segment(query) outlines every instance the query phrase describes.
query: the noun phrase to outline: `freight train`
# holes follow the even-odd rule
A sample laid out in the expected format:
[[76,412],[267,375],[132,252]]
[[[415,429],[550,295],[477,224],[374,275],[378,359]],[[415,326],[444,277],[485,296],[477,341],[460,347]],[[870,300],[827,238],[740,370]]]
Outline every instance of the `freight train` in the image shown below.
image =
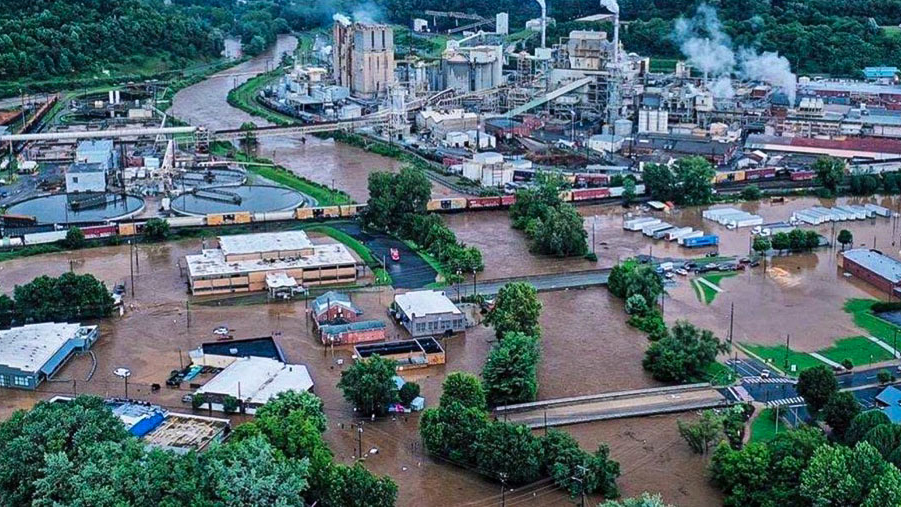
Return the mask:
[[[211,214],[200,216],[183,216],[164,218],[172,229],[196,227],[209,227],[298,220],[315,220],[349,218],[357,217],[365,208],[366,204],[351,204],[321,207],[303,207],[292,210],[275,212],[240,212],[221,214]],[[515,194],[502,196],[434,199],[427,202],[427,210],[435,212],[449,212],[469,210],[498,209],[508,208],[516,202]],[[53,243],[65,239],[66,229],[47,225],[43,231],[34,232],[35,227],[31,227],[29,232],[17,235],[14,230],[7,230],[7,237],[0,238],[0,248]],[[125,238],[142,234],[145,221],[122,221],[107,224],[79,226],[86,239],[100,239],[116,236]],[[559,195],[564,202],[579,203],[622,197],[624,190],[621,186],[610,188],[578,189],[562,191]],[[644,191],[644,185],[636,185],[636,194],[641,195]]]

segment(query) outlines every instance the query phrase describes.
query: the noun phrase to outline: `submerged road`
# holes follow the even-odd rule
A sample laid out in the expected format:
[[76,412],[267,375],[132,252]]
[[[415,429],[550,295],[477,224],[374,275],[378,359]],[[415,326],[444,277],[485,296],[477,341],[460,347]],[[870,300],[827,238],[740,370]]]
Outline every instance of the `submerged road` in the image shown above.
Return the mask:
[[455,298],[459,292],[460,298],[479,294],[486,296],[494,296],[506,283],[517,282],[523,282],[531,284],[537,291],[541,292],[591,287],[605,285],[609,277],[610,269],[589,270],[554,274],[497,279],[481,281],[476,277],[475,283],[471,280],[456,286],[450,286],[445,289],[448,296]]

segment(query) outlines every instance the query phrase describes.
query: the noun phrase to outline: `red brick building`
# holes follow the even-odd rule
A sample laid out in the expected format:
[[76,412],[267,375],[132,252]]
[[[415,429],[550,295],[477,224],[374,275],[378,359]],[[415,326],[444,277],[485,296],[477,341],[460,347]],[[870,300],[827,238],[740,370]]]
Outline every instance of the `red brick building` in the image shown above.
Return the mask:
[[894,295],[901,285],[901,261],[887,256],[876,250],[862,248],[843,252],[842,259],[842,266],[843,270],[863,280],[884,292]]

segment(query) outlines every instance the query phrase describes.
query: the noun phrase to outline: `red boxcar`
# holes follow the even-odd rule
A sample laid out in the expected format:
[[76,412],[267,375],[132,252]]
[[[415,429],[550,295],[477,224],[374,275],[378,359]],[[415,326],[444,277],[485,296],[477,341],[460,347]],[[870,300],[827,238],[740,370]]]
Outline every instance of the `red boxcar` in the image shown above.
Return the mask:
[[445,166],[449,167],[454,165],[458,165],[463,163],[462,160],[454,158],[448,157],[444,157],[442,160],[442,164]]
[[501,204],[504,206],[510,206],[514,204],[516,200],[516,198],[515,194],[511,194],[509,195],[505,195],[501,197]]
[[608,182],[608,176],[605,174],[577,174],[575,178],[575,183],[581,186],[596,187],[606,185]]
[[763,169],[751,169],[745,171],[746,180],[752,180],[761,179],[774,178],[776,174],[775,168],[765,168]]
[[572,201],[579,201],[599,199],[610,197],[610,192],[609,188],[600,188],[596,189],[588,189],[572,190]]
[[791,181],[804,181],[811,180],[815,179],[816,175],[815,171],[795,171],[790,173],[790,177]]
[[114,224],[108,225],[90,226],[81,228],[85,238],[100,238],[113,236],[118,234],[118,227]]
[[468,199],[468,203],[467,208],[470,209],[493,208],[501,206],[501,197],[482,197],[472,198]]

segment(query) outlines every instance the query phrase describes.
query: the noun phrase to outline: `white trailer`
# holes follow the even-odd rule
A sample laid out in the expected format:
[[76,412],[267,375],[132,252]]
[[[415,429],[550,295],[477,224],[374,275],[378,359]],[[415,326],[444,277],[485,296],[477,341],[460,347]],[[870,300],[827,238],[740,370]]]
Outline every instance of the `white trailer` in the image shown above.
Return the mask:
[[864,207],[868,210],[875,214],[875,215],[887,218],[892,216],[892,212],[887,208],[873,204],[865,204]]
[[634,231],[638,231],[642,229],[645,225],[661,223],[661,220],[651,217],[642,217],[628,220],[624,222],[623,227],[625,230]]
[[642,233],[646,236],[653,237],[657,232],[667,230],[673,228],[672,224],[664,223],[655,224],[646,226],[642,228]]
[[684,245],[684,242],[686,239],[700,237],[705,235],[703,231],[694,231],[685,235],[681,237],[679,237],[677,241],[679,245]]
[[677,228],[673,230],[667,232],[666,239],[669,241],[674,241],[694,231],[693,227],[683,227],[681,228]]

